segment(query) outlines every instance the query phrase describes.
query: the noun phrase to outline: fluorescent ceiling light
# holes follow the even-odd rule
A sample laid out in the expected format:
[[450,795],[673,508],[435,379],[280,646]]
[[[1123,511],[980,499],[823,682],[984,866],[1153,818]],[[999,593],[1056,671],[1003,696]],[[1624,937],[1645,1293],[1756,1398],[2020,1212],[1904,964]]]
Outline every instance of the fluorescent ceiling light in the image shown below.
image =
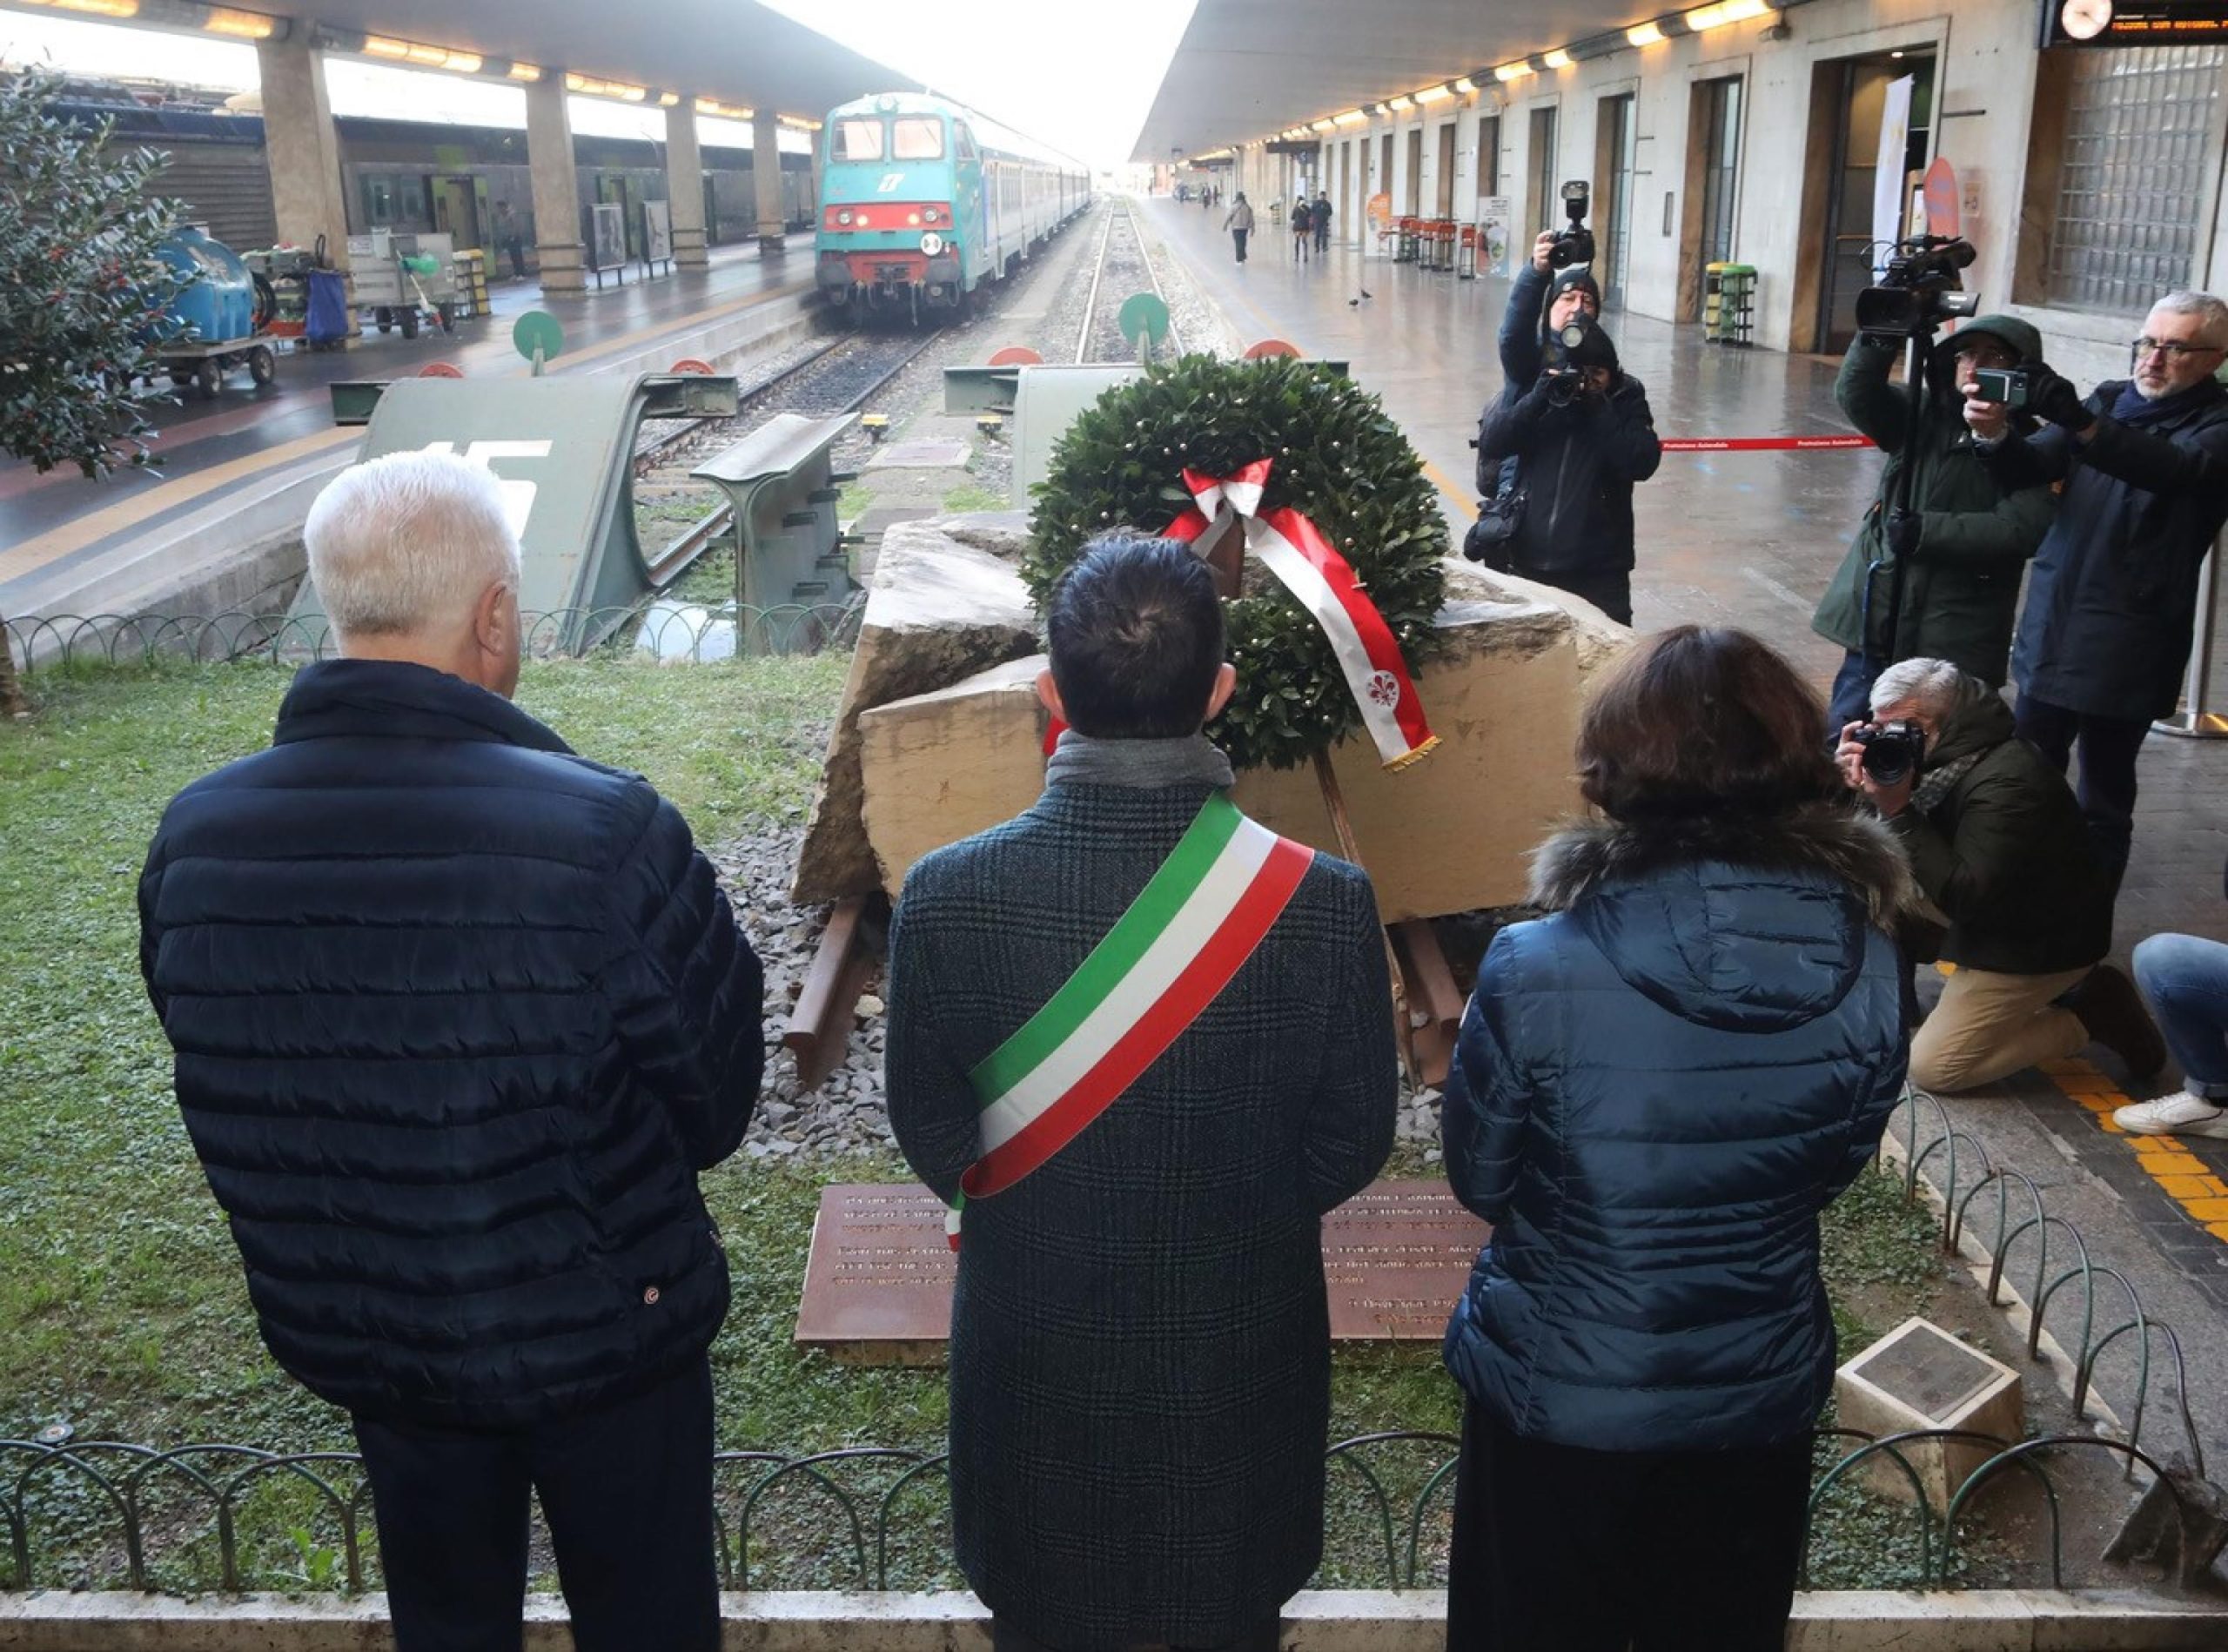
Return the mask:
[[1645,47],[1661,43],[1667,37],[1657,23],[1651,21],[1627,29],[1626,38],[1634,47]]
[[1768,0],[1717,0],[1716,3],[1706,5],[1687,11],[1683,18],[1686,27],[1692,32],[1699,33],[1724,25],[1763,17],[1772,10]]
[[1496,79],[1503,83],[1509,83],[1530,77],[1536,72],[1528,62],[1516,62],[1503,64],[1495,68],[1493,71]]
[[1568,51],[1560,48],[1545,53],[1542,62],[1546,68],[1558,71],[1572,66],[1573,60]]
[[1421,105],[1432,104],[1452,98],[1455,94],[1446,85],[1439,84],[1421,90],[1412,95],[1415,103]]

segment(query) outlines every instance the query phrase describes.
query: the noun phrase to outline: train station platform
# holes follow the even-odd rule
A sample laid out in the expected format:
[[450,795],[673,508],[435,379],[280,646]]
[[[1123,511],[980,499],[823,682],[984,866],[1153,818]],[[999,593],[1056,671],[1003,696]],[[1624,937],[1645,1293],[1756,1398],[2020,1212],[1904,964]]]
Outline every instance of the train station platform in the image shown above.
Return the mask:
[[[2135,1279],[2150,1313],[2175,1325],[2187,1352],[2192,1400],[2211,1455],[2228,1453],[2228,1142],[2130,1138],[2110,1124],[2110,1105],[2173,1090],[2178,1072],[2141,1085],[2094,1049],[2052,1073],[2028,1073],[1948,1103],[1954,1125],[2045,1188],[2052,1211],[2078,1222],[2092,1250]],[[1380,396],[1423,456],[1457,534],[1474,514],[1473,437],[1481,405],[1501,384],[1495,342],[1509,283],[1429,272],[1340,247],[1303,264],[1265,213],[1242,267],[1221,225],[1226,210],[1156,198],[1144,205],[1151,224],[1241,338],[1282,337],[1308,355],[1349,360],[1356,380]],[[1740,625],[1785,652],[1823,689],[1842,651],[1809,631],[1810,614],[1877,484],[1881,458],[1868,450],[1667,453],[1656,477],[1636,488],[1635,622],[1644,631],[1684,622]],[[1676,326],[1610,309],[1603,318],[1626,368],[1645,382],[1659,433],[1668,439],[1848,434],[1831,395],[1838,359],[1708,345],[1697,326]],[[2113,957],[2124,968],[2137,941],[2169,930],[2228,942],[2222,866],[2228,857],[2228,742],[2158,735],[2145,743],[2131,864],[2117,909]],[[2099,1299],[2100,1317],[2122,1311]]]
[[[814,291],[811,236],[792,235],[784,252],[762,259],[755,247],[715,250],[709,268],[643,279],[631,269],[625,281],[577,295],[546,299],[534,282],[502,282],[492,292],[493,317],[459,322],[453,336],[423,331],[414,340],[367,332],[348,351],[282,355],[274,383],[257,389],[238,373],[213,400],[188,388],[176,405],[158,408],[153,450],[165,461],[159,471],[126,469],[95,481],[58,468],[42,476],[20,461],[0,467],[0,614],[18,619],[141,612],[189,587],[198,567],[299,525],[318,486],[353,452],[361,431],[334,426],[328,390],[333,381],[406,378],[440,360],[474,378],[528,373],[510,338],[517,313],[538,306],[557,317],[567,343],[551,373],[661,370],[681,357],[711,357],[802,318]],[[258,575],[252,564],[195,606],[202,613],[233,605]]]

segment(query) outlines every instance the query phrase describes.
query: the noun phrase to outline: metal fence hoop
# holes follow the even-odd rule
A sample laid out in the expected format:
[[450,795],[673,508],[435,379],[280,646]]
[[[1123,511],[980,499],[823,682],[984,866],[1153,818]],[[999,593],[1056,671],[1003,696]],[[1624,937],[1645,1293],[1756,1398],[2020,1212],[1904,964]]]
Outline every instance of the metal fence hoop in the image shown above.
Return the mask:
[[353,1496],[344,1498],[324,1477],[312,1471],[311,1464],[334,1463],[363,1467],[359,1454],[330,1451],[272,1454],[245,1467],[224,1486],[218,1502],[220,1554],[226,1592],[242,1591],[237,1562],[237,1534],[234,1513],[238,1494],[249,1482],[274,1471],[285,1470],[315,1487],[325,1499],[342,1525],[348,1592],[361,1592],[362,1583]]
[[875,1588],[888,1589],[888,1548],[889,1517],[898,1494],[916,1479],[932,1471],[943,1473],[949,1494],[949,1452],[932,1456],[907,1468],[884,1494],[876,1517]]

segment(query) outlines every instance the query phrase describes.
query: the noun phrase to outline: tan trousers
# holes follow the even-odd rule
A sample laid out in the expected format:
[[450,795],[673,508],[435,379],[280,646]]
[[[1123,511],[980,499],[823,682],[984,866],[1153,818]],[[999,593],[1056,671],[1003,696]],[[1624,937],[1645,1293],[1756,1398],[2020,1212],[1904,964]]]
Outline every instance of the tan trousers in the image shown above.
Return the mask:
[[2070,1056],[2088,1044],[2090,1036],[2077,1017],[2050,1002],[2089,976],[2090,968],[2045,975],[2016,975],[1959,968],[1949,977],[1940,1000],[1912,1038],[1909,1081],[1922,1090],[1951,1094],[1985,1085],[2044,1061]]

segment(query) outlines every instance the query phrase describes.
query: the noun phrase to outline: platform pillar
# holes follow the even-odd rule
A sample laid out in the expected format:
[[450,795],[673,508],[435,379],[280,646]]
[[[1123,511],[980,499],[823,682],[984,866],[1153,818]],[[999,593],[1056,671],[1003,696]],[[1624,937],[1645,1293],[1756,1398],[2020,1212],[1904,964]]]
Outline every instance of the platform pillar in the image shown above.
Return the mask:
[[528,151],[540,287],[546,296],[580,293],[586,287],[582,214],[563,70],[551,68],[525,87]]
[[339,270],[348,269],[346,218],[337,134],[328,99],[321,54],[308,45],[305,30],[294,30],[292,37],[258,41],[257,50],[267,159],[278,242],[311,249],[323,235],[329,259]]
[[785,247],[785,216],[778,144],[778,124],[775,112],[761,109],[754,114],[754,174],[759,242],[762,252],[779,252]]
[[687,98],[665,110],[668,202],[674,259],[677,267],[701,269],[708,265],[704,182],[695,108]]

